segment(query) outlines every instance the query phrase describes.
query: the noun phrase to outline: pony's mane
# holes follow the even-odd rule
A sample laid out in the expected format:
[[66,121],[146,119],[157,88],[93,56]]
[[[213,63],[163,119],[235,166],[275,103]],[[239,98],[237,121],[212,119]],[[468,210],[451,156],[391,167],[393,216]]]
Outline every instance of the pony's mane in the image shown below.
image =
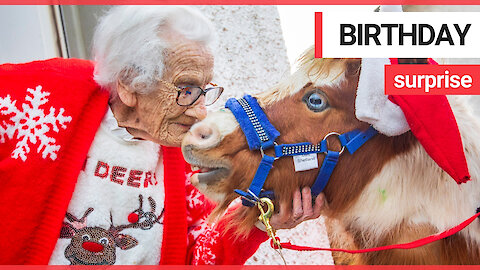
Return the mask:
[[344,74],[350,61],[356,61],[353,59],[323,58],[315,58],[315,54],[314,47],[312,46],[302,54],[300,58],[297,60],[298,68],[291,76],[281,81],[268,91],[257,94],[256,96],[262,106],[268,105],[276,102],[294,94],[310,82],[317,86],[321,86],[325,85],[330,86],[338,84],[345,78]]

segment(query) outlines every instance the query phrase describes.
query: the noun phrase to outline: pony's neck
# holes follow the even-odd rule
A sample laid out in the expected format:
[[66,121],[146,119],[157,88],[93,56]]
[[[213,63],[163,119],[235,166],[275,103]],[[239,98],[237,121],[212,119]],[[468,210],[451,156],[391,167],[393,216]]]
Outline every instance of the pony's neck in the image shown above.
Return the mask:
[[[350,207],[338,217],[346,227],[354,231],[362,231],[362,240],[359,244],[366,247],[385,241],[385,237],[390,237],[393,242],[392,232],[397,231],[401,237],[400,228],[428,228],[433,233],[441,232],[457,225],[475,213],[476,208],[480,206],[480,184],[478,180],[480,169],[478,162],[480,155],[480,143],[478,139],[480,135],[480,126],[474,116],[470,114],[466,105],[458,98],[451,98],[450,102],[459,127],[472,180],[460,186],[432,160],[421,145],[416,141],[403,152],[394,156],[381,167],[366,184]],[[459,233],[471,243],[480,243],[480,224],[476,222]]]
[[[331,211],[331,216],[336,217],[344,215],[346,213],[351,212],[351,208],[361,199],[361,196],[374,180],[383,175],[386,166],[402,155],[408,152],[418,144],[418,143],[410,131],[402,135],[394,137],[389,137],[379,134],[374,137],[352,155],[347,153],[341,157],[332,177],[325,190]],[[390,169],[391,174],[398,174],[395,169]]]

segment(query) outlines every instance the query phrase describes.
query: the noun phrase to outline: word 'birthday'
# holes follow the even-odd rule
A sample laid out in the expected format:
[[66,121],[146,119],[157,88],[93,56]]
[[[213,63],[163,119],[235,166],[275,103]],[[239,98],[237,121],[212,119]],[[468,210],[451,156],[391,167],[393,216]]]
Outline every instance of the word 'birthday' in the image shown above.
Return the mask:
[[450,25],[444,24],[435,27],[429,24],[411,24],[411,27],[407,27],[403,24],[359,24],[355,25],[351,24],[340,24],[340,45],[403,45],[408,42],[409,45],[440,45],[444,44],[453,45],[465,45],[467,34],[472,24],[466,24],[464,27],[457,24]]

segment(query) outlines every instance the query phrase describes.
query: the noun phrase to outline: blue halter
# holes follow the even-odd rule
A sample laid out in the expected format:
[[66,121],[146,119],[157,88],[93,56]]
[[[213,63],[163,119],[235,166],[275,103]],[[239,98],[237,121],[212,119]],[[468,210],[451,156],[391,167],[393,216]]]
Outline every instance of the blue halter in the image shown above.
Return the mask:
[[[275,141],[280,134],[270,122],[255,98],[245,94],[244,98],[238,99],[230,98],[224,106],[232,111],[246,137],[250,150],[260,150],[262,155],[262,159],[250,186],[247,191],[240,190],[236,189],[235,192],[241,196],[243,205],[253,207],[261,197],[268,197],[272,199],[274,196],[273,191],[266,191],[262,189],[275,160],[285,156],[293,156],[310,154],[315,153],[322,153],[326,155],[324,159],[318,175],[310,190],[315,197],[322,192],[328,182],[333,171],[338,162],[339,157],[346,148],[351,155],[366,142],[378,133],[372,126],[364,131],[355,130],[342,134],[334,132],[327,134],[323,140],[317,144],[312,144],[308,142],[278,145]],[[342,146],[340,152],[328,150],[327,140],[329,136],[337,136]],[[271,148],[273,146],[275,155],[274,157],[264,154],[264,150]]]

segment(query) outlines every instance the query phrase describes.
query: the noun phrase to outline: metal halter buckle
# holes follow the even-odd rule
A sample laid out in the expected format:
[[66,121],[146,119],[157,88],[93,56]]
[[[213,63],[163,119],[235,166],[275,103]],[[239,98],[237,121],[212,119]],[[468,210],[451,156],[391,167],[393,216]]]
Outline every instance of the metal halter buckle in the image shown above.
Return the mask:
[[253,197],[255,201],[253,202],[258,203],[256,202],[260,201],[260,198],[254,193],[249,189],[246,191]]
[[[329,150],[328,147],[328,142],[327,138],[330,136],[336,135],[338,139],[338,137],[342,134],[340,134],[336,132],[331,132],[329,133],[322,139],[326,141],[327,147],[327,151]],[[346,147],[344,146],[342,146],[341,151],[340,149],[339,155],[341,155],[344,151]]]
[[[263,147],[260,147],[260,150],[262,158],[265,156],[264,150]],[[278,145],[275,141],[273,142],[274,146],[278,146]],[[280,158],[275,156],[274,159],[275,160],[279,159]]]

